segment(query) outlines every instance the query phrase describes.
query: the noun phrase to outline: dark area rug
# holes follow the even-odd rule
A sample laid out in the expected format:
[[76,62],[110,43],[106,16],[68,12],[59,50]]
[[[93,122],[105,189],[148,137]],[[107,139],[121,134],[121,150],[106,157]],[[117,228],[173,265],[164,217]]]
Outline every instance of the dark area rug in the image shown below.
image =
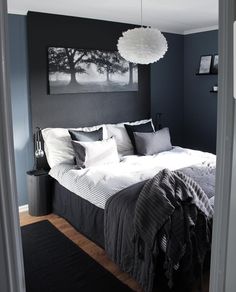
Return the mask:
[[42,221],[40,222],[28,225],[21,228],[22,234],[23,249],[25,269],[26,284],[27,292],[101,292],[131,292],[132,290],[121,282],[115,277],[95,261],[75,244],[58,230],[48,221]]

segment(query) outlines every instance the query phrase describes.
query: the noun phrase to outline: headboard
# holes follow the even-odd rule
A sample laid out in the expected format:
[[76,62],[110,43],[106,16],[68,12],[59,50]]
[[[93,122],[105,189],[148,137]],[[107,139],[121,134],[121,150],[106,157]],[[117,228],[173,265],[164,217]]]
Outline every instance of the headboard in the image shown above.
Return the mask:
[[150,66],[139,66],[138,70],[139,82],[139,91],[115,92],[93,93],[67,94],[48,94],[48,82],[47,51],[50,46],[61,47],[106,50],[107,51],[116,51],[117,40],[125,30],[135,27],[131,25],[90,19],[38,13],[34,12],[29,12],[27,16],[28,36],[30,98],[31,106],[32,128],[61,127],[78,127],[91,126],[106,123],[116,123],[124,121],[130,121],[142,119],[150,117]]

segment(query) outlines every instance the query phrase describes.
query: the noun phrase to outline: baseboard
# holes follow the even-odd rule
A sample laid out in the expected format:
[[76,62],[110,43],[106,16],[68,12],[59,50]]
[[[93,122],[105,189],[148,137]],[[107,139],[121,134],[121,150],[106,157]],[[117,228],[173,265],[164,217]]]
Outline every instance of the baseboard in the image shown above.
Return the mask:
[[28,204],[20,206],[19,207],[19,211],[20,213],[25,212],[29,211],[28,210]]

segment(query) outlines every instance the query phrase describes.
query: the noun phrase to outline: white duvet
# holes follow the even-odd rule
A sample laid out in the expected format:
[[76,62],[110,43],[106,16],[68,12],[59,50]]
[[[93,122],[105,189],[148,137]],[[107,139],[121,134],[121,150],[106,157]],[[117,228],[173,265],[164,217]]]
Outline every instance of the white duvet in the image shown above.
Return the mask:
[[153,156],[140,156],[132,155],[123,157],[120,163],[107,166],[100,166],[79,170],[72,165],[66,164],[60,164],[52,168],[49,173],[56,180],[63,186],[72,192],[87,200],[98,207],[104,209],[107,200],[113,195],[119,191],[133,184],[152,177],[159,171],[165,168],[172,170],[174,170],[205,162],[214,163],[217,156],[204,152],[177,147],[175,147],[170,151],[163,152]]

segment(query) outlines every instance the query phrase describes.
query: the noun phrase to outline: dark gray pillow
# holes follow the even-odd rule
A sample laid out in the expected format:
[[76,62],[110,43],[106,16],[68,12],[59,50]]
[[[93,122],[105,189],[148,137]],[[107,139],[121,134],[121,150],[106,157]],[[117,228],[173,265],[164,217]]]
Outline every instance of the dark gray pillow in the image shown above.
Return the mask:
[[168,128],[164,128],[160,130],[152,133],[146,133],[134,132],[135,143],[137,151],[138,154],[143,155],[150,155],[157,154],[164,151],[168,151],[172,149],[169,130]]
[[86,150],[82,145],[78,143],[78,140],[77,142],[72,140],[72,145],[74,150],[75,156],[75,164],[76,164],[78,169],[85,168],[84,164],[86,156]]
[[142,124],[134,125],[124,124],[125,127],[132,144],[134,149],[134,153],[137,154],[136,144],[135,143],[134,132],[140,132],[145,133],[149,132],[154,132],[153,128],[152,123],[150,120],[149,122]]
[[102,127],[97,130],[93,131],[91,131],[87,132],[78,130],[68,130],[68,131],[70,135],[72,140],[76,141],[87,142],[98,141],[103,140],[103,129]]

